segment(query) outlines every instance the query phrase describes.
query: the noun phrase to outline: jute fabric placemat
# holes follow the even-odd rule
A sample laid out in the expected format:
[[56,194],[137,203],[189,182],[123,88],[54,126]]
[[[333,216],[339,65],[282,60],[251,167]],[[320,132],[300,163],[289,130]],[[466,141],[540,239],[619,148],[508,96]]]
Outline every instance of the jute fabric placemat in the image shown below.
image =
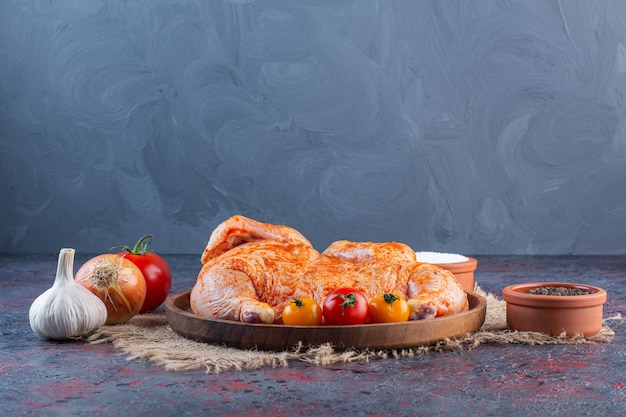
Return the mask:
[[136,316],[127,323],[101,327],[88,338],[90,344],[110,343],[127,355],[129,359],[146,359],[169,370],[182,371],[202,368],[208,373],[217,373],[230,370],[248,370],[266,367],[283,367],[294,361],[306,362],[320,366],[325,366],[341,362],[369,361],[375,359],[390,359],[418,355],[430,351],[442,351],[454,349],[473,348],[485,343],[539,345],[558,344],[608,343],[614,339],[615,330],[622,322],[621,315],[606,318],[600,331],[595,335],[587,338],[580,336],[569,338],[565,336],[554,337],[540,333],[513,331],[506,327],[506,303],[492,294],[488,294],[476,287],[475,292],[485,297],[487,301],[486,319],[482,327],[477,331],[458,338],[446,339],[432,345],[389,351],[362,350],[336,351],[328,344],[312,347],[299,346],[290,351],[270,352],[232,348],[197,342],[183,337],[174,332],[169,326],[164,312],[151,313]]

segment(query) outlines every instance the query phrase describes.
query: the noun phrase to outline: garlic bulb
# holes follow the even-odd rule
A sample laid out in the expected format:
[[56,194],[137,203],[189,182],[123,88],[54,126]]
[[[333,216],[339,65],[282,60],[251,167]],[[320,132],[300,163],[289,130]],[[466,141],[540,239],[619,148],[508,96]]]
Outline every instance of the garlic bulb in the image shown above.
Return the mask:
[[57,339],[69,339],[86,335],[104,324],[107,318],[107,310],[104,303],[94,294],[76,282],[73,275],[73,266],[75,250],[70,248],[65,248],[60,251],[57,268],[56,276],[53,286],[35,299],[30,308],[29,313],[30,326],[35,334],[42,338]]

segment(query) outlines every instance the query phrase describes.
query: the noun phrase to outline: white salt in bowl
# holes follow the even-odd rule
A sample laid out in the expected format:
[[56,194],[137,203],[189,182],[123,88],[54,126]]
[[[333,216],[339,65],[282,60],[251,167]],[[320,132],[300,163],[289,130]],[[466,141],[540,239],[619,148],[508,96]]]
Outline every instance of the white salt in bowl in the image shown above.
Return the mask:
[[474,272],[477,267],[477,260],[473,258],[458,254],[434,252],[416,252],[416,258],[418,262],[422,262],[429,263],[452,272],[461,284],[464,290],[470,292],[474,290]]

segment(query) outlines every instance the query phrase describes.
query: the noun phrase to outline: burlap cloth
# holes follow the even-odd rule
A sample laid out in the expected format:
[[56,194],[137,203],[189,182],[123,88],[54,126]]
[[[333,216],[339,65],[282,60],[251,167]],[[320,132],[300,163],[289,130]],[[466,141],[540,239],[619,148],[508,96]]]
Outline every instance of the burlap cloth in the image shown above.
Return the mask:
[[127,355],[129,359],[147,359],[169,370],[180,371],[204,368],[207,373],[217,373],[229,370],[246,370],[270,367],[288,366],[289,362],[296,361],[306,362],[320,366],[325,366],[340,362],[365,362],[375,359],[390,359],[418,355],[430,351],[441,351],[466,348],[470,349],[485,343],[542,345],[549,344],[566,344],[607,343],[614,339],[614,330],[622,321],[621,315],[604,319],[602,329],[595,335],[587,338],[580,336],[569,338],[565,336],[553,337],[541,333],[513,331],[506,328],[506,303],[492,294],[488,294],[476,287],[475,292],[485,297],[487,301],[486,319],[482,327],[477,331],[460,338],[446,339],[432,345],[399,350],[385,351],[364,350],[360,351],[335,351],[330,344],[306,348],[299,346],[290,351],[276,352],[268,352],[255,350],[243,350],[197,342],[183,337],[174,332],[169,326],[164,312],[151,313],[137,316],[127,323],[101,327],[88,338],[90,344],[111,343]]

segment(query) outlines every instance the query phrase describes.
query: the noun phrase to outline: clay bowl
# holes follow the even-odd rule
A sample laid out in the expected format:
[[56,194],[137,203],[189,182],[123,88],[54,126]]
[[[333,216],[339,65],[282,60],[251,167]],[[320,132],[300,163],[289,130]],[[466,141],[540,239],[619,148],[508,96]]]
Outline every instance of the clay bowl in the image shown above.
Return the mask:
[[477,267],[477,260],[468,256],[468,260],[464,262],[448,263],[434,263],[434,265],[452,272],[463,287],[464,290],[470,292],[474,290],[474,272]]
[[[505,287],[502,292],[503,298],[506,302],[506,312],[507,324],[509,328],[522,331],[532,331],[544,333],[554,336],[558,336],[565,333],[568,338],[578,334],[587,337],[595,334],[602,328],[603,306],[607,297],[606,291],[598,287],[589,285],[560,282],[532,282],[512,285]],[[564,287],[570,289],[579,289],[590,293],[583,295],[544,295],[528,294],[529,290],[542,287]]]

